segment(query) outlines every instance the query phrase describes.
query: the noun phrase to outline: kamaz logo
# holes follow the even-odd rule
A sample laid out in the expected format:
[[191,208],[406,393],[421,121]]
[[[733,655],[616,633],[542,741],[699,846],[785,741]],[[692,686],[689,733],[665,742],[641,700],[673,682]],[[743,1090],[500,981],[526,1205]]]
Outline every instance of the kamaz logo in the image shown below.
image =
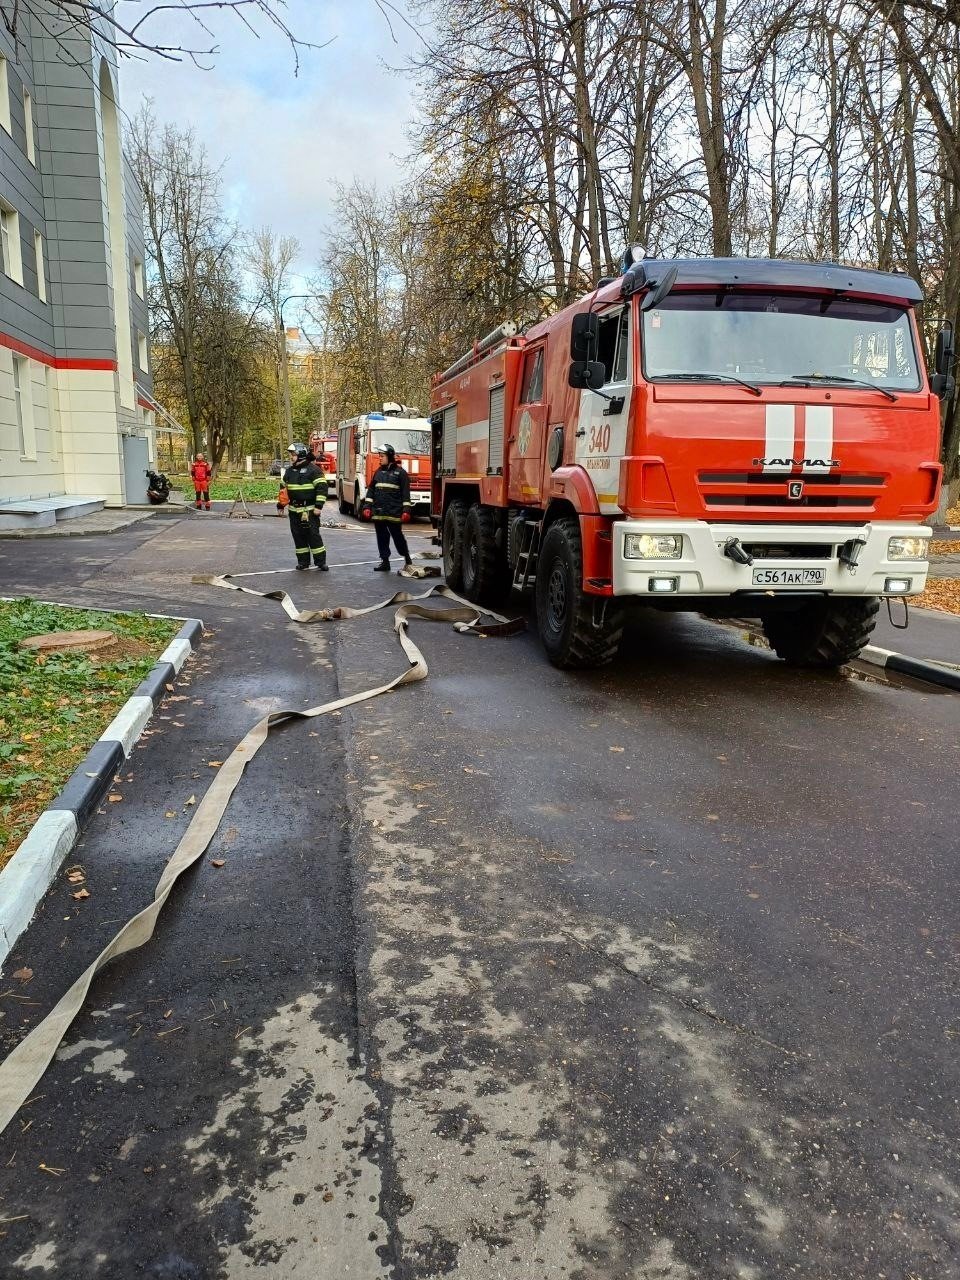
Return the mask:
[[756,466],[771,467],[775,466],[782,467],[827,468],[840,468],[840,460],[813,458],[803,458],[799,459],[789,458],[772,457],[770,458],[754,458],[752,464]]

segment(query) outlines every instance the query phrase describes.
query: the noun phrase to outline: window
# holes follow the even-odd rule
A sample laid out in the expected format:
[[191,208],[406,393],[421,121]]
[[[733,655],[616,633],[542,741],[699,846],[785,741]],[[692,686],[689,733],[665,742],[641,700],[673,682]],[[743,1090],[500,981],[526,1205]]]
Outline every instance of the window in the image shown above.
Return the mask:
[[21,460],[36,460],[36,447],[32,395],[30,361],[25,357],[13,356],[13,373],[15,412],[19,435]]
[[19,215],[12,207],[0,200],[0,265],[5,273],[18,284],[23,285],[22,262],[20,246]]
[[134,288],[138,297],[144,298],[144,274],[143,263],[140,259],[134,258],[133,267]]
[[36,230],[34,232],[34,245],[38,285],[38,295],[41,301],[46,302],[45,269],[43,247],[43,239],[42,234]]
[[26,137],[26,153],[30,162],[35,165],[36,159],[33,124],[32,101],[30,93],[24,87],[23,94],[24,117]]
[[605,371],[605,383],[617,383],[626,381],[628,364],[629,312],[625,309],[617,312],[601,316],[599,320],[598,354],[597,359],[604,364]]
[[8,133],[12,133],[10,107],[7,59],[0,53],[0,124]]
[[138,365],[141,370],[147,371],[148,367],[148,355],[147,340],[144,332],[137,330]]
[[680,292],[667,296],[657,309],[643,315],[644,361],[647,376],[681,381],[691,375],[698,380],[706,374],[738,377],[762,383],[802,385],[805,373],[822,382],[864,382],[906,390],[918,390],[921,384],[908,311],[902,306],[854,297],[791,293],[731,292]]
[[543,390],[544,346],[527,354],[525,360],[521,397],[521,403],[538,403],[542,400]]

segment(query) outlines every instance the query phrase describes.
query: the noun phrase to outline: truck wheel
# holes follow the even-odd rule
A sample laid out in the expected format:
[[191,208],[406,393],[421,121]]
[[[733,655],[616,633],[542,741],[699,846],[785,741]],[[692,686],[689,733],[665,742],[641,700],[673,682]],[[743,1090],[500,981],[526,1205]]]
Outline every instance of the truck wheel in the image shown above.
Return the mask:
[[553,665],[563,668],[588,668],[602,666],[615,658],[622,635],[624,616],[622,608],[614,599],[588,596],[583,590],[582,551],[579,524],[575,518],[562,518],[550,526],[543,540],[538,559],[535,587],[538,630],[547,655]]
[[502,597],[509,585],[505,563],[496,543],[496,520],[492,509],[475,503],[467,512],[461,544],[462,550],[462,580],[463,594],[473,603],[492,604]]
[[760,616],[766,638],[779,657],[790,665],[811,668],[836,668],[855,658],[868,642],[881,604],[878,597],[826,597],[807,602],[795,611],[772,611]]
[[442,534],[443,573],[447,585],[456,591],[462,587],[463,583],[462,571],[463,567],[462,549],[465,523],[467,518],[467,505],[462,499],[454,499],[449,504],[443,519]]

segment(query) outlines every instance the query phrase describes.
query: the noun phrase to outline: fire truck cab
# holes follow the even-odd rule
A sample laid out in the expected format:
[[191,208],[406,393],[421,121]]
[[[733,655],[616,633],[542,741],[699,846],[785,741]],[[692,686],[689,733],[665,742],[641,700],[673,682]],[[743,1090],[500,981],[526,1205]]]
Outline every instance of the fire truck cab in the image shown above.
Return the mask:
[[337,494],[340,512],[364,518],[369,514],[367,490],[381,461],[377,451],[381,445],[392,445],[398,461],[409,474],[413,517],[429,516],[431,483],[431,439],[429,419],[419,416],[419,410],[388,402],[381,411],[360,415],[340,423],[337,438]]
[[434,518],[440,524],[446,580],[473,601],[492,603],[512,587],[535,590],[539,633],[550,659],[560,667],[595,666],[612,659],[620,642],[628,602],[759,620],[775,652],[797,665],[834,666],[855,657],[872,630],[881,597],[915,595],[926,584],[929,529],[922,521],[936,509],[941,478],[939,397],[951,390],[952,334],[940,334],[934,376],[925,373],[915,309],[923,294],[907,275],[792,261],[722,259],[646,261],[628,250],[622,274],[519,337],[513,324],[499,327],[434,380],[431,406],[435,453]]

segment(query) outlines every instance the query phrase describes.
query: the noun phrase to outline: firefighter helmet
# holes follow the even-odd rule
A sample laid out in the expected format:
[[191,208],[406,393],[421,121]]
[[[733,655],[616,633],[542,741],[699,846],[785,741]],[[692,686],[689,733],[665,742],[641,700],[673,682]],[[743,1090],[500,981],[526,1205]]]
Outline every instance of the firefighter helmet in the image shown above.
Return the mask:
[[395,456],[395,447],[391,444],[382,444],[378,447],[377,452],[386,456],[389,463]]
[[302,443],[296,442],[289,445],[287,452],[295,455],[298,460],[307,457],[307,447]]

